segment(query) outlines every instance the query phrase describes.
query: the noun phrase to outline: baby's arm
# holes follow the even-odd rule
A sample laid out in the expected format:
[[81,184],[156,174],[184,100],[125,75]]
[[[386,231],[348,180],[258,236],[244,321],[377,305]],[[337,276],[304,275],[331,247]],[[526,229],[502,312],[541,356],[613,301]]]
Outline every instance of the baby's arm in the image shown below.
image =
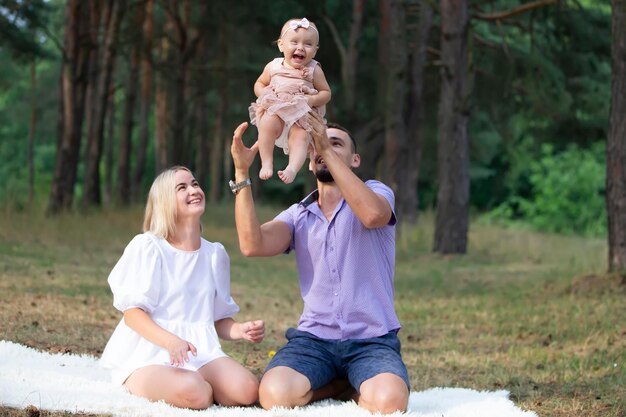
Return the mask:
[[198,354],[195,346],[187,341],[160,327],[146,312],[139,308],[130,308],[124,312],[124,320],[126,325],[149,341],[167,350],[170,356],[170,364],[174,366],[180,366],[189,361],[188,352],[190,352],[195,356]]
[[254,343],[257,343],[262,341],[264,337],[264,322],[260,320],[251,321],[239,323],[230,318],[225,318],[215,322],[215,327],[219,337],[225,340],[235,340],[244,339]]
[[254,85],[254,94],[259,98],[263,91],[263,89],[269,85],[271,76],[270,75],[270,62],[265,67],[261,75],[259,76]]
[[313,77],[313,85],[316,90],[318,90],[317,94],[309,96],[308,101],[309,106],[314,107],[318,107],[324,105],[330,101],[331,97],[331,92],[330,87],[320,66],[318,65],[314,72]]

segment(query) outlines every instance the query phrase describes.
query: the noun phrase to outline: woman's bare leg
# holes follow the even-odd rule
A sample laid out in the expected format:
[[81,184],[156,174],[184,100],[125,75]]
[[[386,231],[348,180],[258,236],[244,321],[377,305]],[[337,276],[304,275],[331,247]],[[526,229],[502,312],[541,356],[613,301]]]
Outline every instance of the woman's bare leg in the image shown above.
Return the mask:
[[259,386],[258,378],[238,362],[228,357],[222,357],[208,363],[197,371],[210,385],[213,389],[214,399],[216,403],[225,406],[234,406],[251,405],[257,402],[258,398]]
[[304,163],[308,154],[308,133],[298,125],[294,124],[290,129],[288,138],[289,150],[289,159],[288,166],[283,170],[278,172],[280,179],[286,184],[292,183],[297,174],[300,170]]
[[150,365],[136,370],[129,377],[123,385],[133,394],[154,401],[162,400],[177,407],[195,409],[205,409],[213,405],[213,390],[210,384],[197,372],[161,365]]
[[263,180],[269,179],[273,174],[273,153],[276,139],[278,138],[282,131],[283,127],[283,121],[278,116],[265,113],[261,118],[258,124],[258,130],[259,134],[258,138],[259,144],[259,153],[261,160],[261,169],[258,176]]

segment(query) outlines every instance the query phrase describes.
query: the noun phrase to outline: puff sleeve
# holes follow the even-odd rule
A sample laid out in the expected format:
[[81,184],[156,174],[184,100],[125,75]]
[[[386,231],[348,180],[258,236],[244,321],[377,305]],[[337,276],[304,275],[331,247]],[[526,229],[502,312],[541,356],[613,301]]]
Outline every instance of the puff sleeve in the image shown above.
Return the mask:
[[211,265],[213,270],[211,275],[214,277],[216,290],[214,304],[214,317],[215,321],[225,318],[234,316],[240,309],[231,296],[230,291],[230,259],[223,245],[219,243],[213,243],[214,248]]
[[125,249],[123,254],[107,278],[113,294],[113,304],[115,308],[122,312],[131,308],[140,308],[149,314],[153,312],[158,303],[161,286],[161,264],[160,253],[155,242],[146,234],[141,234],[134,237]]

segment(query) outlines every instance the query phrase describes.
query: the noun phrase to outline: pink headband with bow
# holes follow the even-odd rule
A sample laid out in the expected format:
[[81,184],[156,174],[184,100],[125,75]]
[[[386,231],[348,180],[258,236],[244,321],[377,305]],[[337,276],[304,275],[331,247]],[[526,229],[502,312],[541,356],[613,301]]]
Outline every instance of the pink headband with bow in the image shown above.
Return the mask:
[[300,20],[292,20],[288,22],[286,27],[282,33],[281,32],[280,38],[282,38],[286,32],[290,29],[292,29],[295,31],[300,28],[309,29],[309,28],[315,30],[317,33],[317,30],[315,26],[309,22],[307,18],[303,18]]

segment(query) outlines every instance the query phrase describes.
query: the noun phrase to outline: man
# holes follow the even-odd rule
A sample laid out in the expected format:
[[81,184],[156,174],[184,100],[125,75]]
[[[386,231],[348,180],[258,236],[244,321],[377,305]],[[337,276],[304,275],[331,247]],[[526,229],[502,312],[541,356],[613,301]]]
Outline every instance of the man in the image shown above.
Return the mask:
[[304,310],[297,329],[289,329],[286,334],[288,342],[271,360],[260,382],[260,403],[266,409],[276,406],[294,407],[337,394],[341,386],[339,379],[347,379],[356,392],[355,398],[360,406],[373,412],[387,413],[406,410],[409,393],[408,373],[400,355],[400,344],[397,335],[400,325],[393,306],[393,284],[395,249],[395,232],[394,195],[390,188],[377,181],[362,182],[352,171],[361,164],[354,140],[345,129],[338,127],[325,127],[320,116],[310,113],[314,149],[310,156],[310,169],[316,174],[318,189],[299,203],[282,212],[273,220],[260,225],[257,217],[249,181],[249,170],[257,151],[258,143],[247,149],[241,140],[248,123],[240,124],[234,133],[231,151],[235,167],[235,182],[230,184],[236,194],[235,217],[241,252],[246,256],[272,256],[295,250]]

